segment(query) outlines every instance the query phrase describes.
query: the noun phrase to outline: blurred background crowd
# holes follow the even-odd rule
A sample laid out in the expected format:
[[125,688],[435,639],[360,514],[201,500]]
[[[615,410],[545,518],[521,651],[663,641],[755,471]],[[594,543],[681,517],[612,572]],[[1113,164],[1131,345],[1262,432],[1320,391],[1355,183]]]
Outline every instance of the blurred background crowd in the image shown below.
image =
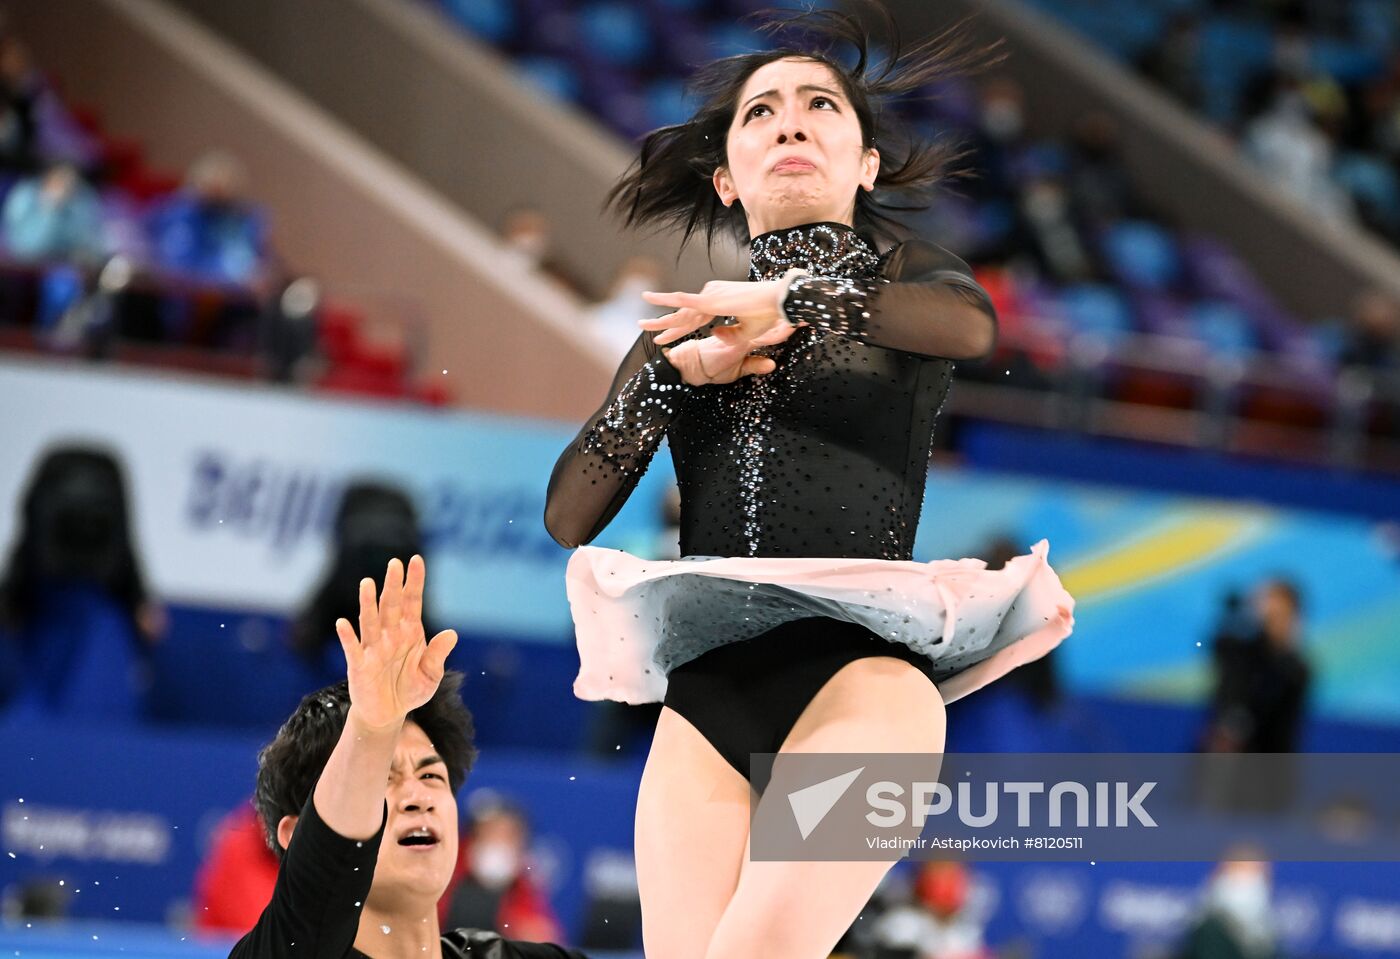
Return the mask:
[[[577,702],[560,551],[539,522],[548,468],[653,310],[640,294],[742,274],[738,250],[676,252],[675,237],[627,237],[596,208],[638,134],[687,117],[684,81],[694,64],[766,43],[741,17],[762,5],[744,0],[390,0],[229,4],[208,0],[13,2],[0,23],[0,395],[6,402],[0,555],[1,943],[31,955],[160,950],[212,956],[257,920],[278,868],[247,801],[255,753],[304,693],[344,676],[332,625],[392,555],[429,557],[427,625],[463,633],[450,665],[463,671],[483,757],[464,790],[460,859],[442,920],[628,955],[640,945],[629,806],[659,707]],[[1011,41],[1007,68],[941,83],[902,107],[919,134],[962,142],[968,169],[909,228],[963,256],[997,305],[1002,335],[992,358],[961,366],[939,430],[917,559],[973,555],[996,567],[1044,536],[1079,603],[1077,633],[1061,649],[948,710],[951,751],[1400,752],[1400,10],[1392,0],[1003,0],[981,26]],[[1400,950],[1400,866],[1285,863],[1241,846],[1214,863],[1033,865],[940,861],[898,867],[840,946],[846,957],[918,959],[1101,955],[1206,959],[1393,954]],[[641,554],[675,556],[678,501],[660,459],[605,541]],[[888,4],[911,38],[977,5]],[[1334,796],[1327,814],[1365,836],[1400,824]],[[130,771],[156,756],[185,797]]]

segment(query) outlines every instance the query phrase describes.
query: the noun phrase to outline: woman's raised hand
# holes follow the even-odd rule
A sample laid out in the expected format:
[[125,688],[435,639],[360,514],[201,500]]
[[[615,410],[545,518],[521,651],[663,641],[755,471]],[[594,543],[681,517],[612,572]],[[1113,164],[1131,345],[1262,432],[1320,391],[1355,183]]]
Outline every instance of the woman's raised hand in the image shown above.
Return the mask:
[[689,340],[664,351],[669,362],[680,371],[683,381],[693,386],[730,383],[744,376],[772,373],[777,364],[771,357],[751,355],[753,350],[781,342],[791,335],[795,328],[789,324],[782,324],[757,337],[748,337],[740,327],[717,327],[710,336]]
[[644,330],[659,331],[654,339],[657,345],[669,344],[709,323],[717,316],[732,316],[738,321],[737,326],[748,338],[755,338],[786,322],[780,311],[780,304],[789,284],[782,280],[758,281],[716,281],[707,282],[700,293],[674,292],[670,293],[646,292],[642,297],[653,305],[675,307],[675,312],[660,317],[642,320],[638,323]]
[[347,675],[351,704],[367,727],[381,728],[403,720],[410,711],[426,703],[435,693],[444,675],[446,658],[458,641],[455,631],[444,630],[425,643],[422,615],[425,562],[417,554],[409,561],[406,578],[403,564],[396,558],[389,562],[383,592],[376,605],[375,583],[367,578],[360,582],[359,638],[347,619],[337,619],[336,630],[347,661]]

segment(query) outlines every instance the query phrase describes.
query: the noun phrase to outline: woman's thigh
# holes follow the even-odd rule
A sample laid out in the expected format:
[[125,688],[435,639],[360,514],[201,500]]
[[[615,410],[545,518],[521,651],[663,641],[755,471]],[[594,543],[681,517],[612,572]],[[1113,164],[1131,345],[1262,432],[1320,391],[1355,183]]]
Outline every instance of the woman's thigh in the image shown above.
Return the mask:
[[639,789],[635,829],[635,850],[642,910],[645,953],[649,959],[701,959],[738,882],[748,834],[750,809],[748,784],[683,716],[667,707],[662,709]]
[[[738,887],[711,940],[708,959],[745,954],[761,954],[768,959],[823,959],[856,917],[894,862],[751,861],[745,856]],[[943,750],[945,726],[943,701],[932,681],[910,664],[891,657],[868,657],[845,665],[828,681],[808,705],[782,745],[782,752],[901,752],[938,753]],[[787,798],[770,789],[763,801],[784,802]]]

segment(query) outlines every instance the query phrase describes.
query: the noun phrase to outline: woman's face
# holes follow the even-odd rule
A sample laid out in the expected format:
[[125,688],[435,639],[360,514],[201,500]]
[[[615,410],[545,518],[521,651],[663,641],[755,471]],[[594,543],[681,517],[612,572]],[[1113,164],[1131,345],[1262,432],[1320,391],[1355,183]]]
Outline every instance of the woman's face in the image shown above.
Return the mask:
[[852,223],[857,190],[873,188],[879,165],[878,151],[865,149],[860,123],[836,76],[823,63],[785,58],[768,64],[754,72],[744,85],[726,139],[728,166],[716,169],[713,180],[721,200],[727,207],[738,199],[748,217],[750,235],[815,221]]

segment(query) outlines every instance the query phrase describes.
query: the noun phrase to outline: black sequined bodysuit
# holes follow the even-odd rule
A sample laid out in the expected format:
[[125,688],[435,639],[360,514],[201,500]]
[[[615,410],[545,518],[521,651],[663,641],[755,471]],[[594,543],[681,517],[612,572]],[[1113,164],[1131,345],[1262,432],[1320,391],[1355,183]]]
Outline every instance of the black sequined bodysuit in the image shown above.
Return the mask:
[[[618,369],[608,398],[561,455],[550,478],[545,523],[560,544],[574,547],[594,539],[623,505],[664,437],[671,443],[681,496],[680,552],[687,557],[840,557],[909,560],[920,513],[934,422],[947,394],[953,359],[985,356],[995,342],[996,318],[989,299],[962,260],[930,242],[908,241],[882,255],[851,227],[820,222],[765,234],[752,241],[750,281],[776,279],[795,266],[810,272],[792,281],[782,307],[797,328],[787,340],[766,351],[777,363],[775,371],[724,385],[688,386],[653,341],[652,333],[642,333]],[[732,580],[676,575],[653,585],[664,606],[651,665],[667,677],[664,704],[688,720],[737,771],[761,792],[768,774],[750,765],[753,753],[777,752],[809,701],[846,663],[869,656],[894,656],[912,664],[936,683],[946,674],[924,653],[826,613],[780,589],[760,589]]]
[[791,322],[804,322],[788,340],[766,351],[778,361],[776,371],[723,385],[689,386],[644,332],[620,365],[608,399],[558,460],[549,484],[546,525],[559,543],[572,547],[592,540],[620,509],[665,435],[671,444],[681,496],[680,548],[683,555],[910,558],[922,502],[933,424],[949,389],[951,360],[984,355],[995,340],[995,313],[964,261],[940,247],[918,240],[900,244],[883,255],[849,226],[821,222],[768,233],[752,240],[749,280],[774,280],[794,266],[811,271],[793,282],[783,306]]

